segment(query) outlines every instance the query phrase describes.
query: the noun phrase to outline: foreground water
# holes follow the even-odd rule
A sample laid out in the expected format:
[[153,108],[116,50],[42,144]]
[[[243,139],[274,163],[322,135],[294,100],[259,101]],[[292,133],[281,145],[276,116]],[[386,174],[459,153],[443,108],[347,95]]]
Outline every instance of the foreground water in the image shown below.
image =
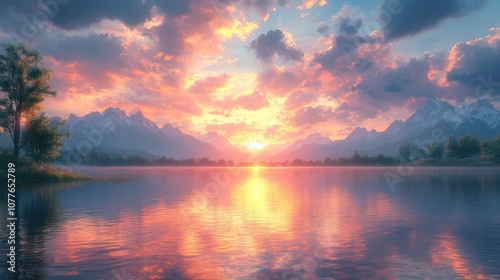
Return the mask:
[[[19,255],[21,274],[28,279],[119,279],[123,280],[154,279],[500,279],[500,168],[418,168],[412,171],[393,168],[256,168],[231,169],[221,168],[127,168],[83,168],[82,172],[90,175],[130,179],[83,182],[78,184],[18,187],[21,251]],[[400,173],[397,185],[392,184],[387,175]],[[3,209],[0,218],[5,221],[6,217]],[[8,234],[2,229],[2,238]]]

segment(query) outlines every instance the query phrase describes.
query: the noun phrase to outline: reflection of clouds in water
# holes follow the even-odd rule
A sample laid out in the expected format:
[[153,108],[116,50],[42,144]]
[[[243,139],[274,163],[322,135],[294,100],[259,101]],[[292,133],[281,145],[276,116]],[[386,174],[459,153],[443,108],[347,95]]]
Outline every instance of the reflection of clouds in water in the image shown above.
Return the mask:
[[303,270],[308,273],[313,273],[317,270],[318,266],[318,264],[317,260],[312,257],[307,257],[302,261],[301,265]]
[[395,259],[393,263],[393,274],[396,279],[455,279],[457,275],[453,271],[450,267],[434,267],[427,263],[417,261],[405,256],[402,256]]
[[128,274],[126,270],[126,267],[122,267],[119,273],[117,270],[112,270],[113,277],[112,280],[134,280],[137,278],[133,276]]
[[[366,187],[368,193],[349,188],[350,179],[345,185],[333,188],[301,188],[310,177],[301,174],[302,181],[287,172],[319,172],[315,170],[291,169],[272,171],[285,173],[277,179],[263,169],[252,173],[251,169],[240,177],[231,177],[231,185],[216,192],[212,190],[205,196],[203,187],[214,179],[209,175],[214,169],[197,169],[193,181],[182,192],[185,196],[174,202],[163,191],[177,183],[175,175],[158,181],[158,193],[152,192],[142,212],[123,212],[115,224],[92,216],[77,220],[70,224],[65,220],[62,228],[63,238],[53,238],[48,247],[65,248],[53,262],[57,265],[80,265],[86,261],[85,254],[96,249],[96,244],[106,244],[106,257],[93,256],[97,260],[121,259],[114,267],[105,266],[106,280],[112,279],[111,271],[115,269],[119,276],[125,266],[125,275],[132,276],[132,280],[151,279],[331,279],[347,279],[453,279],[472,276],[476,280],[482,270],[475,267],[483,264],[483,279],[491,280],[496,268],[487,267],[472,254],[467,255],[462,243],[453,234],[428,242],[427,234],[413,236],[411,229],[418,229],[430,221],[426,219],[416,221],[405,209],[423,209],[418,202],[428,199],[428,190],[419,185],[428,183],[425,176],[412,191],[411,195],[403,192],[391,195],[377,193],[379,188]],[[400,255],[408,252],[407,241],[416,248],[420,248],[432,254]],[[131,190],[117,185],[117,194]],[[433,180],[437,186],[446,184],[446,180]],[[474,183],[473,179],[465,179],[461,176],[462,181]],[[162,175],[170,169],[159,168]],[[340,175],[329,180],[339,180]],[[159,250],[166,255],[158,256]]]

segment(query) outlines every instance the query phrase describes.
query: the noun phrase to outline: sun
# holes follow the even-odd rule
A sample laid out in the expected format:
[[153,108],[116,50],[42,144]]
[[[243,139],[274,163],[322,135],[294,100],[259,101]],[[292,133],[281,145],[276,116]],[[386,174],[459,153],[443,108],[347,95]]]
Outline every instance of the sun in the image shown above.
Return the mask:
[[246,146],[248,149],[255,150],[260,150],[267,146],[267,145],[262,143],[256,142],[251,142],[246,145]]

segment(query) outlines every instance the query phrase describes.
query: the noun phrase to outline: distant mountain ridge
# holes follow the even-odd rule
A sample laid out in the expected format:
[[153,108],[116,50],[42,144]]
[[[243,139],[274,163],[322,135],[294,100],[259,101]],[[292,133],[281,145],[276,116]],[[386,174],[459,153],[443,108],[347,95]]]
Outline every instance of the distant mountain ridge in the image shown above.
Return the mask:
[[[183,159],[193,157],[215,157],[220,153],[217,149],[208,143],[201,141],[190,135],[183,132],[179,129],[167,124],[160,128],[152,121],[145,117],[140,111],[129,116],[122,110],[118,108],[108,108],[101,113],[97,112],[93,112],[82,117],[78,117],[72,113],[69,117],[67,123],[64,128],[71,133],[72,137],[66,140],[66,144],[65,149],[74,148],[80,151],[85,146],[93,145],[90,148],[113,153],[132,154],[140,154],[171,157],[178,159]],[[93,136],[89,140],[89,135]],[[91,141],[94,136],[94,142]]]
[[[297,158],[305,160],[322,160],[327,157],[336,158],[343,156],[351,157],[355,151],[370,155],[381,153],[388,156],[395,155],[400,144],[405,142],[412,143],[416,140],[430,139],[434,130],[439,129],[446,135],[460,136],[466,134],[471,134],[481,139],[487,138],[491,139],[500,134],[500,112],[487,100],[477,100],[458,108],[446,102],[431,99],[404,121],[396,120],[383,131],[379,132],[360,127],[355,128],[344,140],[333,140],[318,133],[313,133],[303,139],[299,139],[291,143],[270,145],[259,151],[251,151],[242,146],[232,144],[223,136],[212,130],[197,138],[168,123],[161,128],[139,112],[129,115],[119,108],[108,108],[102,112],[92,112],[80,118],[71,113],[63,129],[71,133],[72,137],[65,140],[66,144],[65,149],[75,149],[82,152],[93,149],[114,154],[135,155],[139,154],[151,157],[158,157],[162,156],[181,159],[208,157],[212,159],[232,159],[236,161],[280,161],[293,160]],[[8,140],[4,135],[0,140],[2,146],[8,145]]]
[[[430,99],[423,107],[417,110],[405,121],[397,120],[390,124],[385,131],[379,132],[358,127],[353,130],[345,139],[333,141],[329,143],[312,143],[308,145],[300,145],[295,149],[289,149],[271,158],[271,160],[291,160],[298,158],[305,160],[322,160],[326,157],[336,158],[342,156],[351,156],[356,151],[372,155],[380,153],[391,156],[395,155],[400,144],[404,142],[412,143],[417,139],[423,140],[432,138],[432,130],[439,129],[446,135],[452,135],[459,137],[465,134],[472,134],[480,139],[491,138],[500,135],[500,112],[488,100],[480,99],[460,107],[456,107],[444,101]],[[303,143],[303,139],[299,139],[290,147],[294,147],[296,143]]]

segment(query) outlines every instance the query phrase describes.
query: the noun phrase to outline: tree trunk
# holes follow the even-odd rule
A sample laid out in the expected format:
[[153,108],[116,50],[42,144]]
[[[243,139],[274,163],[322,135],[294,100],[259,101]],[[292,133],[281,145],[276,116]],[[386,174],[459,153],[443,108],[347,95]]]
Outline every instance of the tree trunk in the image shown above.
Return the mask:
[[18,159],[19,158],[20,142],[20,132],[21,112],[21,107],[19,106],[20,107],[16,108],[15,118],[14,133],[14,155],[15,159]]

